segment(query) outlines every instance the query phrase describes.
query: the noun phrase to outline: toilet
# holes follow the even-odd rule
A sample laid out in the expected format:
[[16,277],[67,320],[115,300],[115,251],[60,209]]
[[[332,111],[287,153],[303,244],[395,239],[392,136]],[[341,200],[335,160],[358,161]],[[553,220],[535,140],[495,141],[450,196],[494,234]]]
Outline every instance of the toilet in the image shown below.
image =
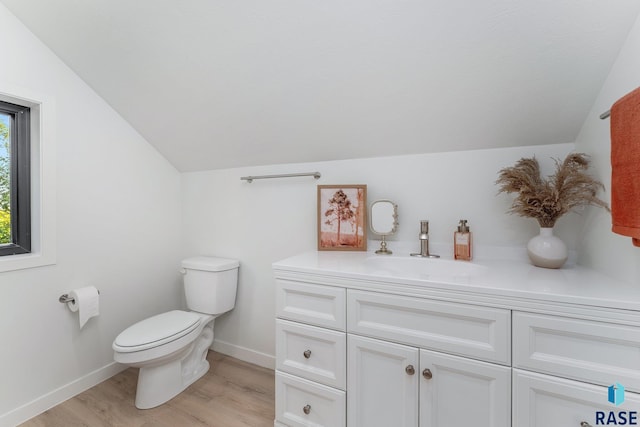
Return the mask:
[[203,376],[210,369],[206,356],[214,337],[213,327],[215,318],[235,307],[239,261],[225,258],[198,256],[183,260],[181,272],[183,276],[186,304],[190,311],[174,310],[145,319],[129,327],[117,336],[113,344],[114,360],[119,363],[140,369],[136,393],[135,406],[140,409],[148,409],[161,405],[180,393],[191,384]]

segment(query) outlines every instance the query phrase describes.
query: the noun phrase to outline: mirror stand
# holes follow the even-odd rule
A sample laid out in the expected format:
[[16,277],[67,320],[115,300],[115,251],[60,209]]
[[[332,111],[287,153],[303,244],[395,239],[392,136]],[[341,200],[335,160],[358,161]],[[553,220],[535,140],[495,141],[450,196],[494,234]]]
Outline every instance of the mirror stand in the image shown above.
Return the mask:
[[387,249],[387,244],[385,239],[386,237],[387,236],[383,234],[382,236],[381,234],[381,240],[380,249],[374,252],[377,254],[384,254],[388,255],[392,254],[392,251]]
[[387,248],[386,236],[392,235],[396,233],[398,224],[398,220],[397,205],[390,200],[382,199],[373,202],[370,207],[370,227],[372,232],[381,236],[381,242],[380,249],[374,252],[377,254],[389,255],[393,252]]

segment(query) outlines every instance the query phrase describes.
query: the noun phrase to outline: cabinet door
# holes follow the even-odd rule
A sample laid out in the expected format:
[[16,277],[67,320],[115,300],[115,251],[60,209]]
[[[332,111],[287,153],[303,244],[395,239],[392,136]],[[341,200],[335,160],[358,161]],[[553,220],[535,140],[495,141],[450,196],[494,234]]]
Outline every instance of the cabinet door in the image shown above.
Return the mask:
[[420,427],[509,427],[511,423],[511,369],[503,366],[420,349]]
[[[608,388],[566,379],[514,369],[513,378],[513,426],[524,427],[573,427],[607,425],[637,425],[640,408],[640,395],[628,392],[624,393],[624,400],[618,407],[608,402]],[[635,419],[631,420],[631,412],[635,411]]]
[[347,418],[349,427],[416,427],[418,423],[418,379],[419,375],[418,358],[419,353],[417,348],[382,341],[353,335],[348,335],[347,387]]

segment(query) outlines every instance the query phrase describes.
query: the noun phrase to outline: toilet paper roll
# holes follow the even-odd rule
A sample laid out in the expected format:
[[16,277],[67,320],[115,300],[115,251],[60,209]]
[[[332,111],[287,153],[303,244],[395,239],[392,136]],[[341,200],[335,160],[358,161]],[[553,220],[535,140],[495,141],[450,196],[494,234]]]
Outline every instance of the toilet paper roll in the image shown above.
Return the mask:
[[69,292],[69,297],[73,298],[73,301],[67,303],[68,308],[73,312],[79,312],[79,320],[80,328],[82,328],[91,317],[99,316],[99,291],[93,286],[88,286],[82,288],[76,289]]

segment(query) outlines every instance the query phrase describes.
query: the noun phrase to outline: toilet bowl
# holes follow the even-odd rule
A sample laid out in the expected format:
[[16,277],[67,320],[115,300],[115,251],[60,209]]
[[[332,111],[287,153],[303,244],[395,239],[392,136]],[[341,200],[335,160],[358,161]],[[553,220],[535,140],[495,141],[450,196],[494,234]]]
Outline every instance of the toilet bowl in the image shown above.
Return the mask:
[[174,397],[205,374],[209,369],[209,364],[205,357],[213,341],[214,334],[213,327],[215,318],[234,308],[237,285],[238,260],[203,256],[185,259],[182,263],[182,268],[187,306],[191,311],[174,310],[145,319],[131,326],[118,335],[113,343],[114,361],[133,367],[140,368],[135,403],[137,408],[146,409],[158,406]]

